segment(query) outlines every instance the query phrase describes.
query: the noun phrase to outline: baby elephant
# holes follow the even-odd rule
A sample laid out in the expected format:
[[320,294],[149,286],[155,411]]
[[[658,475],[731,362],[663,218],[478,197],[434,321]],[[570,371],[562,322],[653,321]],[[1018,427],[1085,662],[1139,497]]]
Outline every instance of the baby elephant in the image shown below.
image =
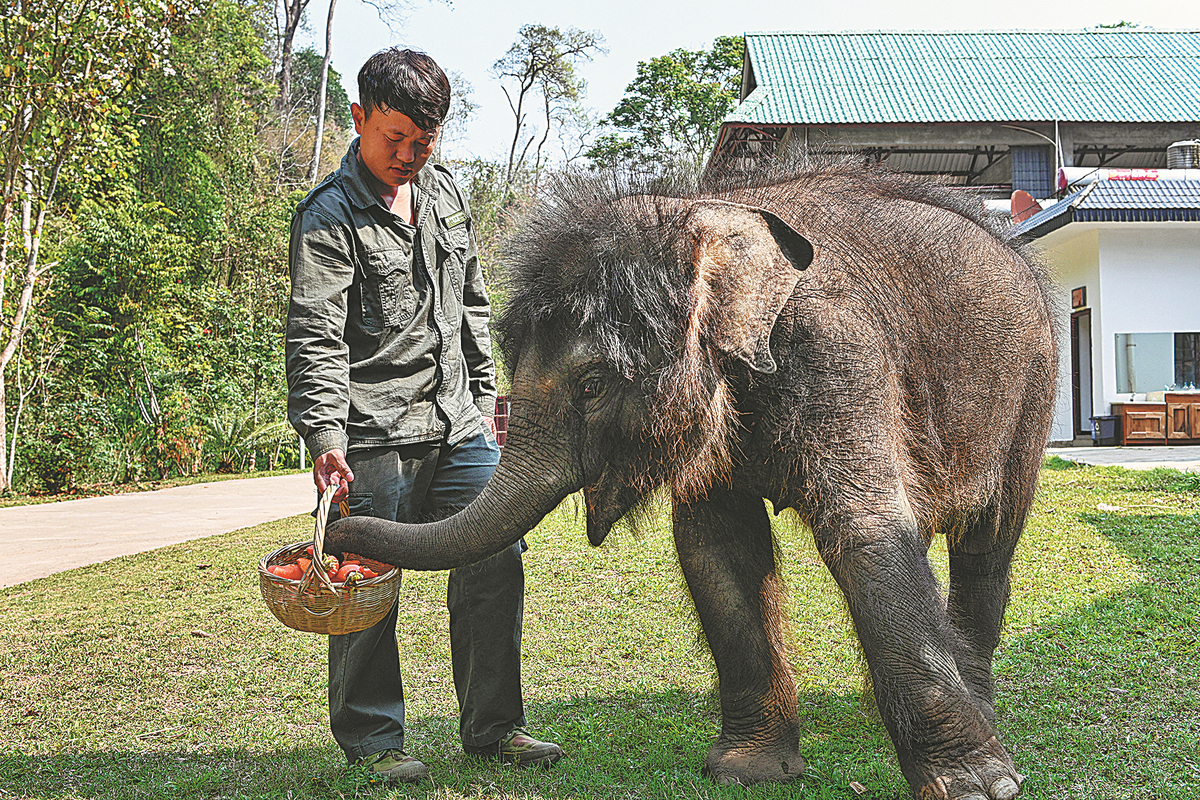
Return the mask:
[[[796,689],[786,658],[776,553],[766,504],[799,513],[846,599],[870,671],[879,711],[917,798],[1009,800],[1024,780],[997,738],[991,665],[1009,592],[1009,564],[1030,507],[1051,420],[1057,372],[1056,318],[1051,289],[1039,267],[954,194],[911,178],[840,164],[822,164],[771,175],[749,175],[688,191],[634,189],[612,178],[568,178],[544,199],[508,250],[509,296],[497,333],[514,379],[508,441],[495,478],[473,505],[444,522],[414,526],[353,517],[331,525],[326,546],[356,551],[409,569],[444,569],[476,561],[518,540],[566,497],[583,489],[589,539],[598,546],[615,522],[665,484],[673,499],[674,536],[683,571],[719,673],[722,731],[706,758],[705,773],[721,783],[787,782],[802,774]],[[943,596],[926,556],[935,535],[949,543],[950,582]]]

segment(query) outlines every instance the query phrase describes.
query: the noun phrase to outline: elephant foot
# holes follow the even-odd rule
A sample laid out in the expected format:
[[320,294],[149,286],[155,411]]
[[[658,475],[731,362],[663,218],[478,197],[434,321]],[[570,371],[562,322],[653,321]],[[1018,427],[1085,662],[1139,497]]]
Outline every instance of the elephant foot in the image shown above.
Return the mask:
[[784,746],[723,745],[718,742],[709,753],[702,774],[720,785],[736,785],[747,786],[758,783],[786,783],[798,779],[806,769],[806,764],[794,744],[790,747]]
[[992,737],[980,747],[969,753],[956,764],[948,765],[934,761],[920,771],[927,775],[933,775],[932,779],[922,785],[913,787],[917,800],[1010,800],[1018,796],[1025,778],[1017,772],[1010,757],[996,738]]

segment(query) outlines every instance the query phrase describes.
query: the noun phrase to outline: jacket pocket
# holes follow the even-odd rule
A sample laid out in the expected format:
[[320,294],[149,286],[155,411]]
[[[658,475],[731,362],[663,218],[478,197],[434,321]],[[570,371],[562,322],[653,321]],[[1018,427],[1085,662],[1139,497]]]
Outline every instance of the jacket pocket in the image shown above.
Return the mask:
[[461,225],[456,228],[448,230],[438,230],[434,237],[437,245],[439,265],[452,282],[445,300],[447,307],[443,309],[449,318],[457,319],[462,312],[461,301],[465,280],[466,264],[470,241],[467,225]]
[[409,323],[414,316],[416,300],[411,277],[411,251],[397,248],[367,251],[363,264],[364,273],[362,287],[362,320],[367,328],[379,329],[403,326]]

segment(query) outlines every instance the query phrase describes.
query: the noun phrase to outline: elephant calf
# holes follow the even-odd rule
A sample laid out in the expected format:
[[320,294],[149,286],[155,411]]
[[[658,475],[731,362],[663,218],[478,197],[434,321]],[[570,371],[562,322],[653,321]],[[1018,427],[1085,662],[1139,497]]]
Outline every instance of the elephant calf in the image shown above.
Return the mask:
[[[682,192],[635,192],[610,179],[571,178],[545,198],[509,249],[510,287],[498,337],[514,374],[508,444],[493,480],[473,505],[444,522],[417,526],[354,517],[332,525],[326,543],[412,569],[444,569],[476,561],[513,543],[573,492],[584,490],[589,540],[600,544],[613,524],[663,484],[671,491],[678,556],[719,673],[722,731],[707,757],[705,773],[721,783],[787,782],[802,774],[796,690],[786,658],[775,548],[765,500],[800,514],[843,593],[868,664],[882,719],[896,747],[903,772],[917,797],[1005,800],[1019,794],[1022,779],[996,735],[991,663],[1008,597],[1010,561],[1029,509],[1051,420],[1057,371],[1056,324],[1049,284],[1035,264],[953,194],[909,177],[826,163]],[[949,542],[949,595],[942,595],[926,553],[935,535]]]

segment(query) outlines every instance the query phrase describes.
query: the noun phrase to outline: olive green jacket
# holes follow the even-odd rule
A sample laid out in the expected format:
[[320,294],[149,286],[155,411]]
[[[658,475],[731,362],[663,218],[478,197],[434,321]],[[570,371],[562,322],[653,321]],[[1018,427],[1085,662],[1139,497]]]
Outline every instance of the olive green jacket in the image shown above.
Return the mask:
[[481,416],[493,416],[495,405],[495,371],[488,329],[490,308],[477,256],[472,222],[466,201],[446,168],[427,164],[412,182],[417,192],[416,229],[386,208],[368,180],[371,175],[359,159],[356,139],[339,167],[298,205],[292,224],[289,256],[292,286],[285,339],[289,418],[314,458],[328,451],[438,441],[457,443],[481,431]]

